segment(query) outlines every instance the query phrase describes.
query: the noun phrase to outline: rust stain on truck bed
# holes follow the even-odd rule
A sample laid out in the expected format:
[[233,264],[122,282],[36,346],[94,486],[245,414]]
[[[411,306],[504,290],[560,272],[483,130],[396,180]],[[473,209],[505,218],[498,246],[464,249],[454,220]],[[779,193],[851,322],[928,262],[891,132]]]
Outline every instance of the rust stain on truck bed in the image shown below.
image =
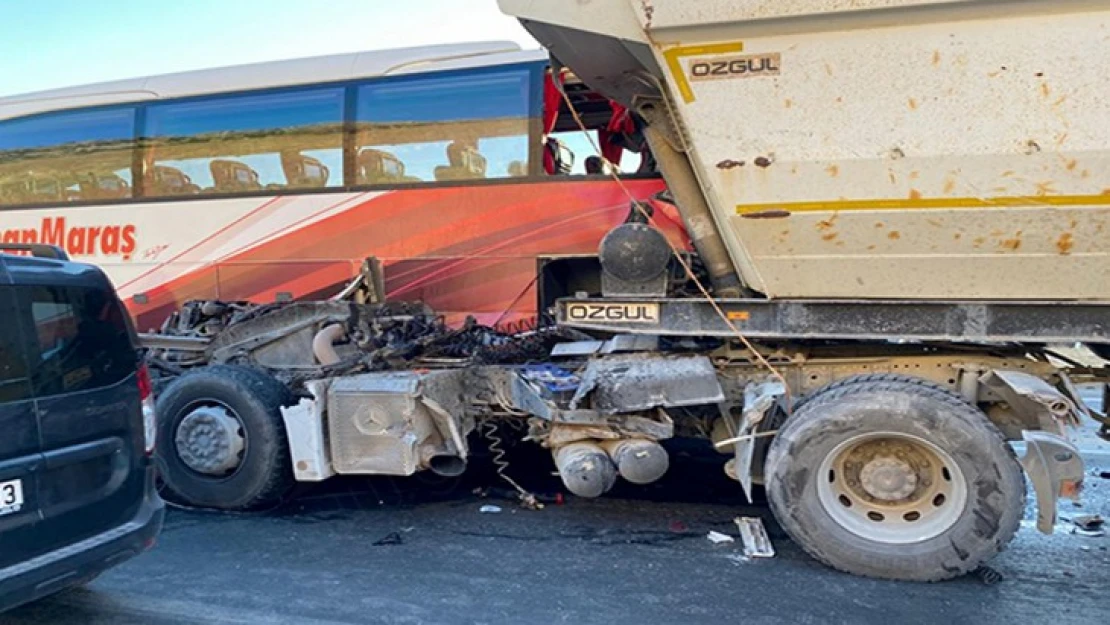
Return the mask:
[[1065,232],[1057,239],[1056,246],[1061,255],[1068,255],[1074,246],[1074,240],[1073,235],[1069,232]]

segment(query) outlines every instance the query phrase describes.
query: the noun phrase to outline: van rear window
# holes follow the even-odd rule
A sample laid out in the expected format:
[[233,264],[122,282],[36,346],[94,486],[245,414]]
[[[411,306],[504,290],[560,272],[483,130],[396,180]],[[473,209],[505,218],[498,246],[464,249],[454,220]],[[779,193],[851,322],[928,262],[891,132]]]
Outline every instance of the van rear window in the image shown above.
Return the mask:
[[39,353],[37,359],[32,359],[35,394],[41,396],[74,392],[116,384],[135,371],[137,357],[123,313],[117,299],[107,292],[97,288],[37,286],[21,290],[25,306],[29,305],[34,324]]

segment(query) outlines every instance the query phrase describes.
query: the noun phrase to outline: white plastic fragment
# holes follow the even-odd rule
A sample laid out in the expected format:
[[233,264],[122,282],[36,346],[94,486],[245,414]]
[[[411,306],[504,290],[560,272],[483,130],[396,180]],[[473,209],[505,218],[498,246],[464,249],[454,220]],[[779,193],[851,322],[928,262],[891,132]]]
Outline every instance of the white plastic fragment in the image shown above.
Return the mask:
[[731,543],[734,542],[734,538],[728,535],[714,531],[710,531],[707,535],[707,539],[715,544]]

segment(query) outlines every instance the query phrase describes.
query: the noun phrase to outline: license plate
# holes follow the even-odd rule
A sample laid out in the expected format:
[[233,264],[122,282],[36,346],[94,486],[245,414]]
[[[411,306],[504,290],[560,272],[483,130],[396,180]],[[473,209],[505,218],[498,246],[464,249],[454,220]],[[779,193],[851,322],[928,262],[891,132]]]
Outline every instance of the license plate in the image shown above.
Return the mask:
[[19,512],[22,508],[24,503],[22,481],[17,479],[0,483],[0,516]]

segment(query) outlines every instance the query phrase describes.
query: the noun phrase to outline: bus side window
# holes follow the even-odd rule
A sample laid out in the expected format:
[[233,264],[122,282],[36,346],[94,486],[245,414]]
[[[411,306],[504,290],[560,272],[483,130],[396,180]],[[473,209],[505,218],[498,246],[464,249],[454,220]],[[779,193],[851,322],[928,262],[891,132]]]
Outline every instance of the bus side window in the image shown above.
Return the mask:
[[0,122],[0,205],[58,203],[73,201],[131,197],[131,163],[134,146],[134,109],[130,107],[61,112]]
[[342,172],[342,130],[344,90],[340,88],[307,88],[300,90],[250,95],[216,96],[152,105],[148,108],[146,135],[151,143],[149,177],[144,193],[149,196],[206,193],[232,194],[272,190],[334,187],[343,184],[341,179],[330,172]]
[[395,176],[383,175],[374,166],[366,167],[362,161],[364,154],[384,155],[399,162],[403,181],[448,182],[515,176],[526,170],[529,154],[530,73],[528,69],[462,70],[448,75],[402,77],[378,79],[358,87],[355,140],[360,184],[382,184],[396,181]]

